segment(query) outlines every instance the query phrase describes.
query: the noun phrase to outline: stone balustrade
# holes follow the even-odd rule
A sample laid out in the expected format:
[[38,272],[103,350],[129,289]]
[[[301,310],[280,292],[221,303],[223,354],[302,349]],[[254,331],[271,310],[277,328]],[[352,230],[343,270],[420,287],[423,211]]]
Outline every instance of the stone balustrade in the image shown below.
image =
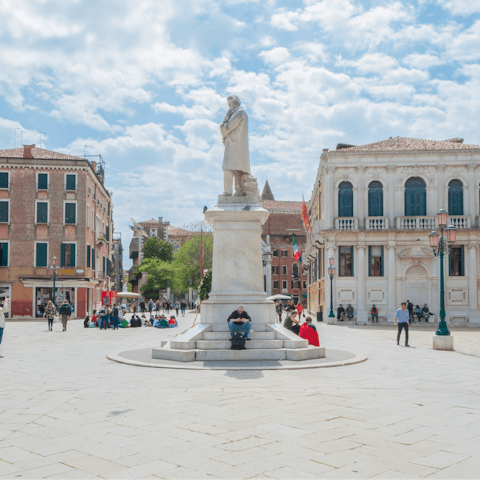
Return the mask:
[[456,216],[449,216],[448,219],[448,225],[453,225],[458,231],[458,229],[462,229],[471,228],[471,221],[470,216],[463,215],[460,215]]
[[335,219],[335,229],[337,230],[348,231],[358,230],[358,218],[356,217],[339,217]]
[[401,217],[396,217],[396,228],[399,230],[429,230],[431,231],[437,228],[437,216],[403,216]]
[[389,218],[387,217],[381,217],[376,216],[372,217],[366,217],[366,219],[365,226],[367,230],[387,230],[389,227]]

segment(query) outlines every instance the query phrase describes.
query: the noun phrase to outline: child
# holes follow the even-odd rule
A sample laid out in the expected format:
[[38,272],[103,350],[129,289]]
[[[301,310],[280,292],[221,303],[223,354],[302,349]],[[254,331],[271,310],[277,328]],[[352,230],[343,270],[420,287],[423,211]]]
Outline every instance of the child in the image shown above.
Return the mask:
[[178,326],[178,322],[176,320],[175,316],[171,315],[169,321],[168,319],[169,328],[174,328]]

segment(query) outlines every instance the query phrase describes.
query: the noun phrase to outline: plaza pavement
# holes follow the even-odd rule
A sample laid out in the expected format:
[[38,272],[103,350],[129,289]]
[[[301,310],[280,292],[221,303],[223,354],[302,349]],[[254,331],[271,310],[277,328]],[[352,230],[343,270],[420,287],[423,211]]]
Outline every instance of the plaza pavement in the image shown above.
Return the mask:
[[435,479],[480,478],[480,330],[454,331],[456,352],[432,351],[432,330],[412,328],[410,349],[396,345],[394,328],[388,327],[318,325],[322,345],[328,347],[367,354],[368,361],[353,366],[307,370],[245,372],[231,371],[196,371],[142,368],[119,364],[106,359],[106,353],[158,345],[160,340],[172,337],[193,323],[193,315],[186,315],[177,331],[143,328],[114,331],[83,328],[82,321],[70,321],[67,333],[61,332],[61,324],[54,324],[54,332],[48,332],[46,322],[7,322],[0,358],[0,478],[81,478],[132,479],[155,478],[210,478],[241,479],[246,478],[407,479],[424,478]]

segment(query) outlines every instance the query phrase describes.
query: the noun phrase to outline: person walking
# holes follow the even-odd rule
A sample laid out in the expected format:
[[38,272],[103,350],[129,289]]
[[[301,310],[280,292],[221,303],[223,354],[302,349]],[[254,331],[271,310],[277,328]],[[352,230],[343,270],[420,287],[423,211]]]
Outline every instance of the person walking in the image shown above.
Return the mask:
[[174,305],[176,312],[176,313],[177,318],[179,314],[180,304],[178,301],[179,300],[177,300]]
[[52,301],[53,300],[49,300],[47,304],[45,313],[47,318],[49,331],[52,331],[54,318],[56,313],[56,309]]
[[276,312],[278,316],[278,323],[282,324],[282,320],[283,306],[281,301],[279,301],[276,306]]
[[67,325],[68,319],[71,314],[72,310],[70,305],[69,304],[68,300],[65,299],[60,307],[60,314],[62,319],[63,331],[67,331]]
[[186,304],[185,300],[182,300],[181,303],[180,308],[181,306],[181,311],[183,318],[185,315],[186,308]]
[[[6,297],[3,306],[0,310],[0,345],[1,345],[3,337],[3,333],[5,328],[5,313],[8,313],[9,309],[9,304],[10,300],[9,297]],[[1,354],[0,358],[4,358]]]
[[119,328],[119,308],[117,304],[115,303],[114,303],[112,311],[112,326],[114,330]]
[[395,326],[399,325],[398,326],[397,341],[397,345],[399,345],[400,338],[402,330],[405,329],[405,346],[410,347],[408,343],[409,335],[409,328],[410,316],[408,311],[406,307],[407,306],[406,302],[401,302],[401,308],[397,309],[395,315]]

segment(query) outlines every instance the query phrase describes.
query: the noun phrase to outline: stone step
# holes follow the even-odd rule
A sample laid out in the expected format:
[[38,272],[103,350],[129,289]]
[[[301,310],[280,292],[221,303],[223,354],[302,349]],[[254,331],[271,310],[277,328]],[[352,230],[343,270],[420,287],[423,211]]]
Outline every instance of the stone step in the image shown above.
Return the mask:
[[[246,349],[279,349],[284,347],[284,343],[283,340],[251,340],[246,342]],[[217,340],[215,341],[203,340],[196,342],[196,348],[199,350],[225,350],[230,349],[231,345],[231,340]]]
[[286,350],[282,349],[248,349],[244,350],[233,350],[229,349],[219,350],[197,350],[196,357],[196,361],[244,361],[248,360],[253,361],[278,360],[286,360]]
[[[203,335],[203,340],[229,340],[231,336],[230,337],[230,332],[204,332]],[[275,340],[276,336],[275,332],[254,332],[250,331],[249,337],[253,340]]]
[[[224,322],[216,323],[212,323],[211,325],[212,327],[210,331],[213,332],[229,332],[229,328],[227,323],[226,321]],[[266,325],[268,325],[264,323],[253,323],[252,328],[253,331],[258,332],[263,332],[267,331]]]

